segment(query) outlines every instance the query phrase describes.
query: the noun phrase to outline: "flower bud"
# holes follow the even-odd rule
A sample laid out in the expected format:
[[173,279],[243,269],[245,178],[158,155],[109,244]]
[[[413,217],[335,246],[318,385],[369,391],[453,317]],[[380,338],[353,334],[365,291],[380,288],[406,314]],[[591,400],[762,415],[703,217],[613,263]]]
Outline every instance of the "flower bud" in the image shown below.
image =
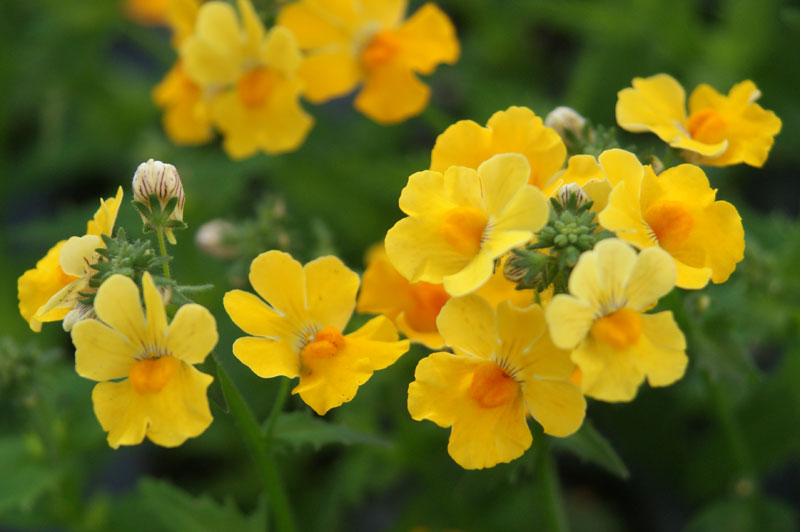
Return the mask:
[[574,195],[576,201],[575,208],[577,209],[591,201],[591,197],[576,183],[568,183],[561,187],[556,194],[556,199],[565,209],[568,208],[568,202],[571,195]]
[[[132,183],[134,195],[134,201],[144,205],[147,211],[154,215],[149,218],[140,208],[140,213],[145,224],[156,225],[156,222],[160,225],[167,221],[183,222],[183,215],[185,196],[181,180],[177,170],[173,165],[150,159],[147,162],[140,164],[134,175]],[[150,203],[150,195],[155,195],[159,201],[162,213],[165,207],[173,198],[178,199],[174,209],[165,220],[156,220],[153,211],[153,207]],[[166,233],[171,243],[175,244],[171,229],[167,228]]]
[[215,219],[206,223],[199,228],[195,236],[196,245],[204,252],[209,255],[225,259],[231,259],[237,257],[237,249],[230,241],[235,228],[230,222],[220,219]]
[[569,131],[575,139],[581,139],[583,135],[583,131],[586,124],[586,120],[572,108],[564,106],[559,106],[549,113],[545,120],[545,125],[553,129],[561,136],[565,143],[569,144],[572,142],[565,132]]
[[524,264],[524,260],[520,260],[512,253],[506,260],[503,266],[503,274],[506,279],[514,283],[517,283],[523,280],[526,275],[528,270]]

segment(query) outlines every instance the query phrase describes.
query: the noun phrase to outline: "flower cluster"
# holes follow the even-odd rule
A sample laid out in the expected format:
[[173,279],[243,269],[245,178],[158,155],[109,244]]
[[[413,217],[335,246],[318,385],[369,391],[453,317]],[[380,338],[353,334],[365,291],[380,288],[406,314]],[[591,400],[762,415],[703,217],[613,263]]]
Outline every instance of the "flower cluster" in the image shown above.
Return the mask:
[[237,0],[238,10],[222,1],[171,0],[173,16],[168,17],[179,59],[152,95],[158,105],[164,108],[164,128],[171,140],[181,144],[201,144],[211,140],[214,128],[224,136],[223,147],[231,158],[246,158],[260,151],[273,154],[295,150],[302,144],[313,125],[313,118],[301,107],[300,98],[319,104],[348,94],[361,87],[354,101],[355,108],[380,124],[395,124],[420,113],[428,103],[431,89],[417,78],[417,74],[432,74],[439,63],[455,63],[459,55],[459,46],[451,20],[435,4],[426,4],[405,20],[406,2],[373,2],[323,3],[301,0],[284,5],[277,15],[276,25],[266,29],[249,0]]

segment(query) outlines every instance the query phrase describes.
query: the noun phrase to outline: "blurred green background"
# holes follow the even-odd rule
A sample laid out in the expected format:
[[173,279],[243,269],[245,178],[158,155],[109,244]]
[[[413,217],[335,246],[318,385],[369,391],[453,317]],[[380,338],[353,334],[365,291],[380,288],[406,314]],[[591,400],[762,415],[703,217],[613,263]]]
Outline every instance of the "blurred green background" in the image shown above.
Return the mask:
[[[136,237],[140,222],[130,204],[129,182],[137,165],[151,157],[177,165],[185,185],[187,231],[178,235],[173,268],[182,284],[214,283],[215,289],[197,298],[216,315],[220,328],[219,356],[261,418],[269,412],[279,383],[258,379],[231,356],[230,346],[239,333],[222,309],[221,297],[242,275],[242,265],[204,256],[192,243],[198,226],[217,217],[244,224],[267,211],[265,224],[279,223],[290,236],[289,248],[303,261],[333,249],[352,269],[363,269],[363,254],[401,216],[396,201],[409,174],[427,167],[434,140],[450,123],[467,118],[483,124],[494,111],[524,104],[543,117],[556,105],[569,105],[598,124],[614,125],[615,94],[635,77],[670,72],[688,90],[705,81],[724,93],[735,82],[751,78],[764,94],[760,103],[783,119],[783,128],[763,170],[743,166],[706,170],[720,198],[735,203],[743,218],[747,241],[746,257],[728,283],[691,294],[672,294],[670,301],[689,340],[690,369],[683,380],[668,389],[642,389],[633,404],[612,405],[590,401],[587,416],[631,472],[606,454],[592,461],[566,450],[582,444],[563,444],[556,456],[571,529],[579,531],[669,531],[798,530],[800,515],[800,229],[797,219],[800,205],[800,105],[796,104],[800,75],[800,5],[777,0],[439,1],[456,24],[463,51],[457,65],[440,67],[428,80],[434,90],[430,106],[422,115],[398,126],[382,127],[354,112],[350,98],[308,108],[317,123],[304,145],[291,154],[232,162],[215,142],[202,147],[177,147],[166,139],[150,92],[175,60],[167,31],[126,20],[119,2],[32,0],[0,4],[0,201],[3,230],[0,239],[0,397],[0,530],[177,530],[264,529],[265,505],[254,470],[229,417],[217,408],[210,430],[173,451],[149,444],[112,451],[92,413],[89,383],[73,373],[71,343],[58,324],[47,325],[39,336],[31,332],[17,310],[16,279],[60,239],[82,233],[99,200],[124,185],[127,198],[118,222]],[[446,454],[447,430],[409,419],[405,389],[424,350],[417,348],[363,386],[354,400],[328,414],[335,430],[309,438],[325,444],[316,449],[294,432],[288,415],[279,451],[282,471],[302,530],[351,531],[466,530],[544,530],[530,451],[514,463],[479,472],[462,471]],[[660,147],[653,136],[620,135],[621,143]],[[286,218],[275,221],[267,208],[278,200],[286,206]],[[288,409],[303,413],[308,407],[291,397]],[[254,0],[256,7],[267,14],[272,3]]]

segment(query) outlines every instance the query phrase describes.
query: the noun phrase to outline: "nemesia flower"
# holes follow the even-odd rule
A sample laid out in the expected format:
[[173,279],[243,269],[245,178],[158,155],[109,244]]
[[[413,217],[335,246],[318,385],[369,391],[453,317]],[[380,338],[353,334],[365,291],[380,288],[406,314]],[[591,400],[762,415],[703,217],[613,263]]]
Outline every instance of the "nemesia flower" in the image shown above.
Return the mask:
[[541,120],[529,108],[512,106],[505,110],[494,113],[484,127],[470,120],[462,120],[448,127],[437,139],[431,155],[431,171],[444,172],[451,166],[464,166],[475,169],[494,155],[505,153],[517,153],[526,157],[530,168],[528,183],[545,190],[556,172],[562,168],[567,151],[562,139],[554,129],[544,126]]
[[97,381],[92,393],[95,414],[103,429],[108,432],[107,441],[112,448],[141,443],[146,435],[153,443],[167,447],[175,447],[205,431],[212,421],[206,390],[214,378],[197,370],[194,365],[201,363],[218,342],[216,321],[207,309],[197,304],[182,305],[169,325],[161,296],[149,273],[145,272],[142,279],[145,313],[142,309],[139,290],[134,281],[122,275],[114,275],[102,283],[97,292],[94,305],[99,320],[89,319],[77,323],[72,330],[72,340],[76,348],[76,371],[82,377]]
[[439,63],[455,63],[459,55],[459,46],[453,25],[445,13],[432,3],[427,3],[407,19],[403,20],[406,7],[406,0],[387,1],[355,0],[347,2],[319,2],[312,0],[301,0],[285,5],[278,14],[277,23],[290,29],[307,55],[299,71],[305,83],[305,95],[311,102],[320,103],[345,95],[362,85],[354,104],[359,111],[380,124],[397,123],[420,113],[426,106],[430,96],[430,90],[415,74],[432,74]]
[[[432,349],[442,348],[445,344],[436,327],[436,319],[441,309],[450,297],[442,285],[425,282],[411,283],[392,266],[382,245],[376,245],[368,252],[366,269],[363,275],[356,308],[358,313],[376,313],[383,314],[394,322],[400,331],[412,341],[418,341]],[[515,290],[515,284],[505,279],[502,267],[497,267],[489,280],[476,292],[493,304],[506,300],[519,307],[527,306],[533,302],[533,290]]]
[[87,221],[87,235],[83,237],[73,237],[59,242],[49,250],[45,257],[38,261],[36,267],[25,272],[18,280],[19,309],[22,316],[28,322],[31,329],[36,332],[41,331],[42,322],[60,321],[72,310],[81,297],[78,292],[86,288],[91,273],[89,266],[97,260],[94,250],[104,245],[99,235],[111,236],[123,195],[123,189],[119,187],[115,198],[100,199],[100,206],[91,220]]
[[555,295],[546,308],[546,318],[553,343],[563,349],[573,349],[571,358],[580,370],[579,378],[584,394],[609,402],[632,400],[645,377],[651,386],[668,386],[683,376],[688,360],[685,353],[686,342],[670,311],[648,314],[643,313],[675,286],[676,272],[674,263],[668,253],[656,247],[647,248],[637,255],[633,248],[619,239],[607,239],[599,242],[593,250],[582,254],[569,278],[569,294]]
[[320,416],[329,410],[353,399],[359,386],[367,381],[374,371],[388,367],[409,349],[409,341],[399,341],[395,326],[384,316],[375,317],[359,329],[345,336],[343,332],[354,310],[359,278],[336,257],[326,256],[312,261],[303,266],[286,253],[273,250],[259,255],[251,264],[249,279],[258,296],[241,290],[232,290],[225,294],[224,306],[234,323],[251,336],[238,338],[233,346],[234,355],[261,378],[280,376],[299,379],[299,383],[291,392],[298,395]]
[[313,123],[312,118],[300,107],[299,100],[302,84],[296,73],[302,57],[294,37],[288,29],[277,25],[266,32],[249,0],[238,0],[240,21],[232,5],[218,1],[205,2],[198,12],[195,33],[181,45],[182,66],[189,78],[211,94],[208,101],[212,122],[224,135],[223,147],[230,157],[237,159],[248,157],[260,150],[273,154],[294,150],[303,142]]
[[549,210],[545,199],[540,190],[526,183],[530,170],[526,159],[518,154],[502,154],[493,157],[480,165],[477,171],[470,168],[454,166],[442,173],[428,170],[413,174],[401,194],[399,206],[408,216],[395,224],[388,232],[385,240],[386,250],[392,265],[411,282],[442,283],[449,295],[460,296],[476,290],[492,276],[495,261],[512,248],[528,242],[547,221]]
[[408,408],[413,420],[427,419],[444,428],[452,427],[447,452],[464,469],[479,469],[510,461],[522,455],[533,441],[526,419],[526,411],[530,413],[549,435],[564,437],[574,433],[584,421],[586,402],[578,387],[567,381],[574,369],[568,353],[555,347],[549,337],[542,309],[537,304],[521,310],[507,302],[500,303],[496,312],[483,298],[474,294],[449,300],[437,318],[438,327],[447,344],[453,346],[454,353],[435,352],[419,362],[408,390]]
[[673,147],[687,150],[689,162],[715,166],[726,166],[741,163],[760,168],[766,160],[775,136],[781,131],[782,122],[772,111],[766,111],[754,102],[762,95],[753,82],[748,79],[733,86],[726,97],[706,84],[699,85],[690,95],[688,117],[686,110],[684,89],[675,79],[666,74],[658,74],[647,78],[634,78],[631,88],[626,88],[619,92],[616,108],[617,123],[624,129],[634,132],[650,131]]
[[[620,181],[609,196],[607,206],[599,215],[599,223],[639,249],[657,246],[671,254],[677,268],[677,286],[689,289],[700,289],[711,279],[714,283],[724,283],[744,256],[744,232],[739,214],[734,206],[724,201],[715,201],[716,189],[711,189],[708,179],[700,168],[687,163],[665,170],[656,176],[650,166],[642,166],[630,153],[625,166],[619,164],[614,171]],[[615,153],[614,158],[622,160],[621,153]],[[610,153],[603,161],[607,162],[613,157]]]

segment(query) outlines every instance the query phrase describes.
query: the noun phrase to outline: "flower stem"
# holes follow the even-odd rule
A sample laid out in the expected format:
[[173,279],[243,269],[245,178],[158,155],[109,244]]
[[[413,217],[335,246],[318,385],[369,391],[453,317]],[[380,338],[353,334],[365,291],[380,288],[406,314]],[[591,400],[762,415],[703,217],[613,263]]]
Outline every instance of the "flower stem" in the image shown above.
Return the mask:
[[534,472],[535,478],[534,480],[541,498],[541,506],[546,524],[546,530],[553,532],[565,532],[569,530],[559,481],[553,457],[551,451],[550,438],[540,430],[534,436],[534,455],[535,467]]
[[280,387],[271,411],[264,427],[263,434],[268,448],[271,446],[273,433],[276,420],[282,410],[288,395],[290,383],[290,379],[285,377],[281,379]]
[[[156,232],[161,256],[167,258],[166,245],[163,230],[160,226],[155,229]],[[162,264],[163,267],[164,275],[167,279],[171,279],[170,271],[167,259]]]
[[251,454],[261,476],[269,498],[269,502],[277,524],[277,530],[281,532],[294,532],[296,527],[288,499],[279,475],[275,461],[268,449],[259,426],[253,413],[234,383],[217,359],[216,355],[212,355],[217,368],[217,373],[224,397],[239,428],[242,437]]

